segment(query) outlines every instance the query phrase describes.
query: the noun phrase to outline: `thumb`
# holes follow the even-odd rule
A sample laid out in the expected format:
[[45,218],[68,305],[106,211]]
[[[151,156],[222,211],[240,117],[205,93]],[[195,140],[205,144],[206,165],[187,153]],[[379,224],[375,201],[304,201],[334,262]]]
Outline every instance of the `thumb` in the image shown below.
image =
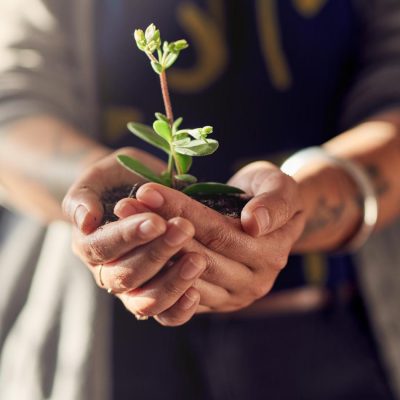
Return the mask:
[[242,226],[245,232],[254,237],[262,236],[271,233],[285,225],[294,215],[302,210],[302,202],[298,191],[296,182],[291,178],[277,170],[278,172],[266,175],[264,181],[260,183],[253,199],[248,202],[242,211],[241,216],[241,220]]

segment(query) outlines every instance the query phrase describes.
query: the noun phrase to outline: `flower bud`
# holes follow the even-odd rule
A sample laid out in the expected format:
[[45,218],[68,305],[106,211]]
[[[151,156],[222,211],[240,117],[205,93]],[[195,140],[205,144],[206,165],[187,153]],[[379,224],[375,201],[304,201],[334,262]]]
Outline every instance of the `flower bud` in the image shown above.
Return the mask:
[[211,126],[206,126],[202,128],[201,133],[202,136],[206,136],[212,133],[213,131],[213,127]]
[[152,38],[152,40],[147,40],[147,42],[146,51],[152,53],[157,50],[160,49],[161,45],[161,41],[160,34],[159,30],[156,30],[153,35]]
[[147,43],[151,42],[152,41],[155,34],[157,30],[155,25],[152,23],[147,27],[145,32],[145,36]]
[[188,47],[188,44],[186,40],[182,39],[171,43],[169,43],[168,48],[170,52],[179,52],[184,49]]
[[187,48],[189,46],[186,40],[182,39],[174,42],[176,51],[180,51]]
[[134,37],[137,45],[140,50],[144,51],[147,43],[145,37],[144,31],[140,29],[136,29],[134,33]]

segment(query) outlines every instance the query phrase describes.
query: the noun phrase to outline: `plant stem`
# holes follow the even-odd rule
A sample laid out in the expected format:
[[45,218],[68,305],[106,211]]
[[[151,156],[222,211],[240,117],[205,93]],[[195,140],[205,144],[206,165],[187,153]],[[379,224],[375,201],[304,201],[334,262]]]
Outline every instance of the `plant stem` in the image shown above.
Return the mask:
[[174,182],[173,178],[174,172],[174,158],[171,151],[170,155],[169,153],[168,163],[168,167],[167,171],[171,181],[171,186],[174,187]]
[[163,99],[166,113],[166,115],[172,127],[174,120],[174,119],[171,102],[169,92],[166,74],[166,73],[165,69],[160,75],[160,82],[162,94]]
[[[167,119],[168,119],[171,129],[174,122],[174,118],[173,114],[171,101],[169,93],[167,78],[165,69],[160,73],[160,83],[163,100]],[[174,176],[175,168],[176,168],[179,175],[182,172],[179,169],[179,164],[176,160],[176,156],[174,152],[172,144],[170,144],[170,153],[168,163],[168,173],[170,177],[171,181],[172,187],[175,188]],[[153,54],[148,53],[148,56],[151,61],[158,62],[162,61],[156,59]]]
[[[171,128],[174,121],[174,119],[171,102],[169,92],[167,79],[165,70],[163,70],[160,75],[160,82],[163,100],[166,114],[167,118],[169,121]],[[154,55],[150,53],[146,53],[149,59],[154,62],[161,62],[161,60],[157,60],[154,56]]]

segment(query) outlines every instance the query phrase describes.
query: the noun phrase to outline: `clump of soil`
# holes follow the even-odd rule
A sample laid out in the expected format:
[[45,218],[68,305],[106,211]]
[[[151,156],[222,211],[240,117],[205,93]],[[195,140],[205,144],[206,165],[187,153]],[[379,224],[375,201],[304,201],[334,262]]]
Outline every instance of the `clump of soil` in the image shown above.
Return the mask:
[[[191,197],[206,206],[226,216],[236,218],[240,218],[241,211],[250,198],[244,195],[231,194],[217,195],[198,194]],[[115,206],[118,201],[124,198],[130,197],[135,198],[136,193],[140,185],[137,184],[133,186],[123,186],[111,189],[103,193],[102,200],[104,210],[104,214],[102,224],[104,224],[115,221],[118,219],[113,212]]]

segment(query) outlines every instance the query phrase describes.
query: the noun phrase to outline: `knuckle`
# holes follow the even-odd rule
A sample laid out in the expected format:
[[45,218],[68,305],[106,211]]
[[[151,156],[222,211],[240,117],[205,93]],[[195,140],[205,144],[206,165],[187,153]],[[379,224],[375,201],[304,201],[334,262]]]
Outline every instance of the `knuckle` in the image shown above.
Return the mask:
[[102,263],[106,261],[107,259],[107,252],[106,248],[102,245],[98,243],[99,242],[95,239],[90,239],[87,245],[85,246],[84,247],[84,251],[86,258],[95,263]]
[[146,256],[150,263],[159,265],[157,264],[165,263],[165,257],[162,253],[159,248],[155,247],[150,247],[146,253]]
[[112,286],[116,288],[119,291],[125,292],[136,288],[133,286],[134,278],[134,277],[131,271],[123,270],[119,270],[112,278],[113,283]]
[[223,226],[218,226],[214,228],[213,228],[210,233],[210,237],[205,241],[206,248],[207,247],[217,252],[220,252],[228,247],[231,240],[231,235],[225,230]]
[[266,269],[265,270],[254,273],[252,281],[252,284],[246,286],[246,288],[243,292],[244,299],[241,300],[244,302],[249,300],[250,304],[256,300],[261,298],[268,294],[272,288],[277,274],[275,272],[271,274],[271,270]]
[[223,311],[226,312],[232,312],[240,310],[247,307],[251,305],[255,300],[254,296],[243,296],[241,297],[232,299],[230,303],[225,306]]
[[[95,164],[91,166],[86,170],[86,175],[92,179],[101,177],[104,173],[104,170],[97,164]],[[89,190],[88,186],[84,185],[80,185],[82,186],[79,186],[79,190],[81,190],[85,191]]]
[[177,200],[170,204],[170,210],[171,216],[176,217],[184,218],[185,219],[189,219],[192,217],[193,211],[197,205],[197,201],[196,201],[185,195],[184,197],[180,197],[174,200]]
[[168,281],[164,284],[164,290],[167,295],[168,296],[179,297],[182,295],[183,291],[182,289],[177,286],[174,282]]
[[270,287],[271,286],[265,283],[260,283],[253,285],[253,287],[251,289],[251,294],[252,301],[253,301],[260,298],[264,296],[269,292]]
[[275,210],[275,214],[278,221],[282,223],[286,223],[290,218],[290,206],[289,202],[287,198],[283,196],[280,196],[277,200],[277,206]]
[[279,252],[273,256],[270,260],[270,266],[276,271],[282,271],[287,264],[288,260],[288,252]]

